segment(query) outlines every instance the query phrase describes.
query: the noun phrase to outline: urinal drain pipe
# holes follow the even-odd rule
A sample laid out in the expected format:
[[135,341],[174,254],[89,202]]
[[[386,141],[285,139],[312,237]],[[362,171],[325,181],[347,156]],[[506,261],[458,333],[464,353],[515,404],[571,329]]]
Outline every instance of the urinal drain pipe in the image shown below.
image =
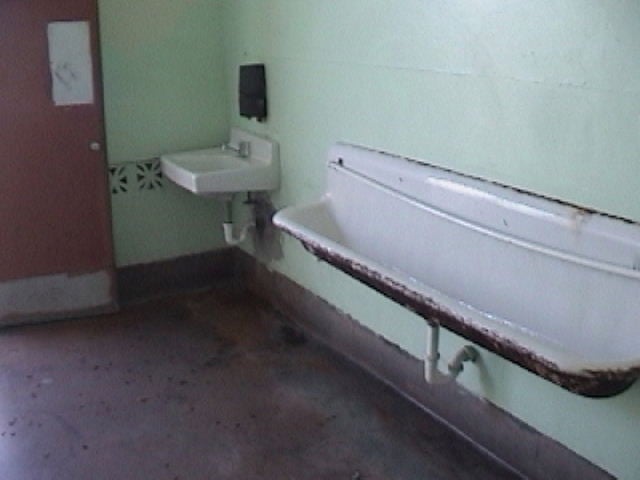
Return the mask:
[[455,380],[459,374],[463,371],[463,364],[468,361],[475,362],[478,357],[478,352],[472,345],[466,345],[459,350],[448,365],[448,373],[443,373],[438,369],[438,364],[440,356],[439,349],[439,325],[428,323],[427,325],[426,348],[424,364],[425,376],[425,380],[429,383],[444,383]]

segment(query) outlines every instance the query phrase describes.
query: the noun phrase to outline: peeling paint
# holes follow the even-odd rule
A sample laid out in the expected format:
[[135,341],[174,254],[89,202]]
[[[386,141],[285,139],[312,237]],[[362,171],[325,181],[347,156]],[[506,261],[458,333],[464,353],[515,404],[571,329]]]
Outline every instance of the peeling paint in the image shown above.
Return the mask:
[[59,274],[8,281],[0,283],[0,326],[8,326],[77,315],[81,312],[111,311],[115,309],[114,295],[115,291],[115,282],[111,271],[99,271],[95,272],[68,274]]
[[285,228],[285,231],[300,240],[305,249],[317,257],[351,276],[420,316],[431,325],[437,324],[485,348],[543,378],[552,382],[574,393],[587,397],[599,398],[613,396],[621,393],[630,387],[640,375],[640,367],[623,370],[587,370],[579,372],[571,372],[560,369],[557,365],[510,340],[499,336],[487,329],[478,327],[472,324],[462,316],[436,303],[433,299],[426,297],[398,282],[305,238],[301,238],[297,233]]

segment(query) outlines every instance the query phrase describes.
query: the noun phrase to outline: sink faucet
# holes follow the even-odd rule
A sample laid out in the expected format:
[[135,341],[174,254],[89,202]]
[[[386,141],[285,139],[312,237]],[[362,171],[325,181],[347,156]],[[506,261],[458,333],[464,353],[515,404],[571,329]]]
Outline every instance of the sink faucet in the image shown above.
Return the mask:
[[251,146],[250,142],[246,141],[239,141],[237,147],[230,144],[223,143],[220,148],[224,151],[226,150],[230,150],[237,153],[239,157],[244,158],[248,158],[251,153]]

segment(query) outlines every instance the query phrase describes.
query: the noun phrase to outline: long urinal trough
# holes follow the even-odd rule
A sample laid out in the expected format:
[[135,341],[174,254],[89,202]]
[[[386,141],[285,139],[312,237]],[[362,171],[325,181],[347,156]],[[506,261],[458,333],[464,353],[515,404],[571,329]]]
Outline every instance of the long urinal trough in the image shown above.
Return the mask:
[[345,144],[336,144],[329,153],[327,191],[319,201],[283,209],[273,218],[276,225],[301,241],[308,251],[422,316],[429,324],[438,324],[507,359],[575,393],[596,398],[616,395],[630,386],[640,373],[640,224],[445,170],[417,161]]

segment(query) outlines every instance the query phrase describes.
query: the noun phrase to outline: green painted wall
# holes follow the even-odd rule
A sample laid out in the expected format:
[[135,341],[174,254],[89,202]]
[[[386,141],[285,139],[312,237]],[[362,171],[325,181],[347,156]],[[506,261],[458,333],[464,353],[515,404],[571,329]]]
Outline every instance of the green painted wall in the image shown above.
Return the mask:
[[[235,85],[237,63],[262,60],[268,67],[270,118],[264,126],[238,118],[234,94],[229,97],[232,124],[267,134],[280,142],[283,186],[273,199],[280,206],[313,200],[324,190],[326,149],[335,141],[343,140],[413,157],[640,221],[640,96],[640,2],[566,0],[562,1],[380,0],[223,0],[227,43],[225,50],[229,85]],[[466,369],[461,381],[470,390],[486,398],[623,479],[640,479],[640,385],[613,399],[593,400],[577,397],[485,351],[479,367]],[[271,265],[418,357],[423,349],[424,322],[344,275],[315,260],[293,240],[283,239],[285,258]],[[449,333],[444,336],[443,354],[449,356],[464,342]]]
[[[221,5],[219,0],[99,0],[107,143],[109,163],[135,162],[156,157],[163,153],[209,146],[224,141],[228,131],[228,104],[223,67],[223,46]],[[150,192],[134,192],[112,197],[114,239],[117,266],[141,263],[208,250],[223,245],[220,224],[223,211],[221,205],[212,200],[198,198],[168,184],[164,189]]]

